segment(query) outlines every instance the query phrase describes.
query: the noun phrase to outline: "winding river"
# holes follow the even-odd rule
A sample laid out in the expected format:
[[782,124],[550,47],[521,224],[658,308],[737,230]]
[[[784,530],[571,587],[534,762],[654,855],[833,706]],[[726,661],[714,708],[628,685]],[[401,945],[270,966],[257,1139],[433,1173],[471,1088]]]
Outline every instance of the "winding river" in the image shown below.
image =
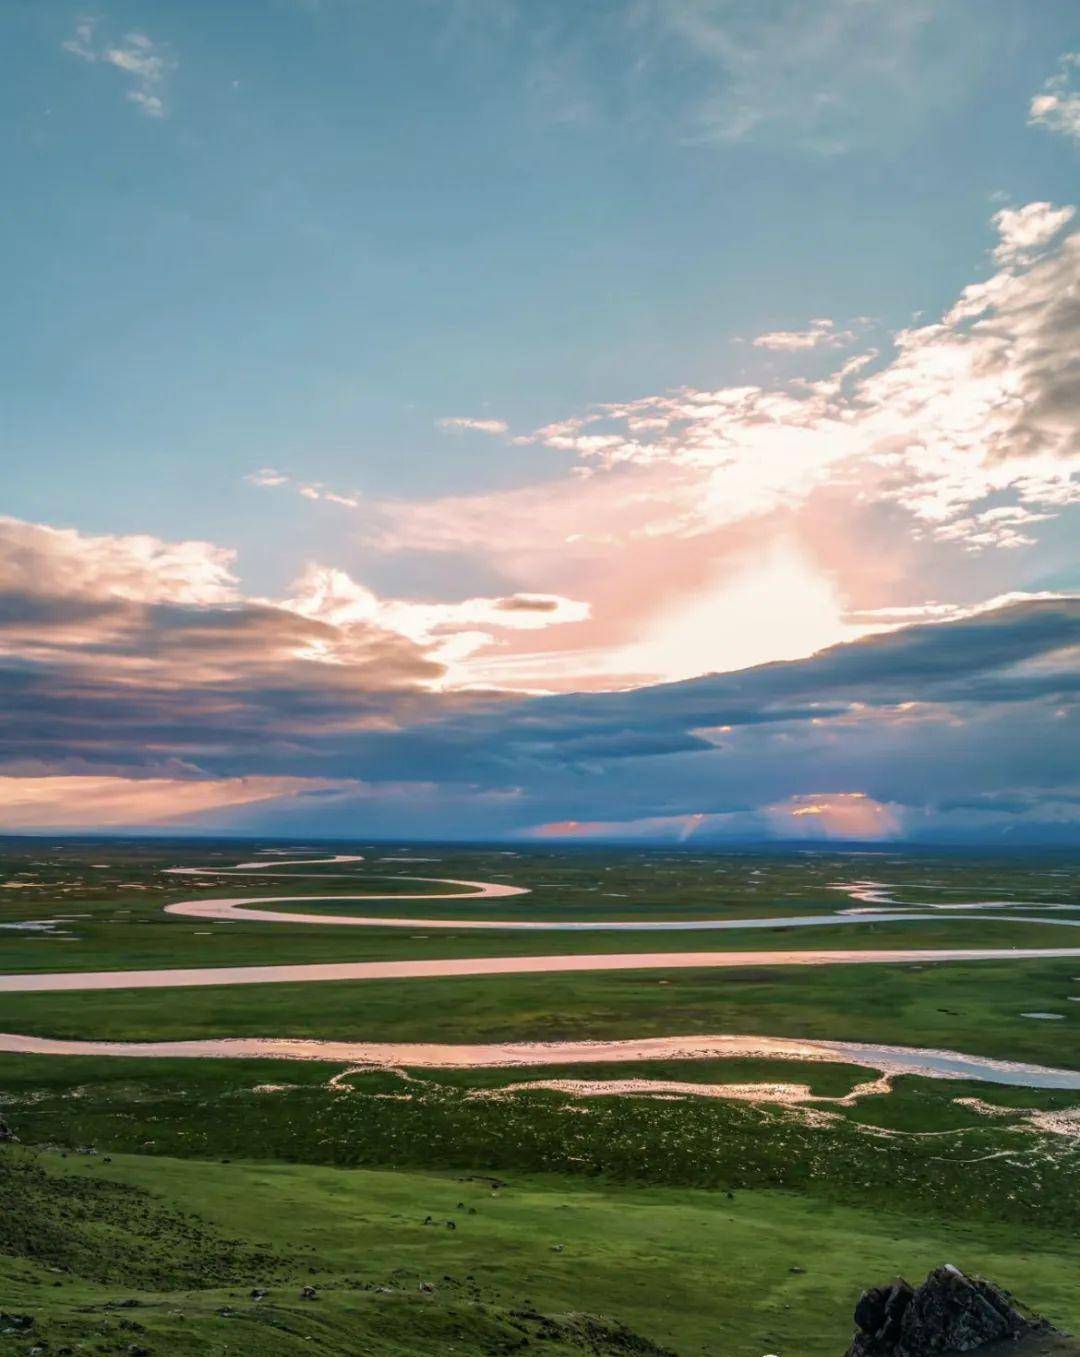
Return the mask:
[[[474,1044],[382,1043],[304,1039],[242,1038],[136,1042],[59,1039],[0,1033],[0,1053],[166,1058],[260,1058],[346,1062],[365,1066],[431,1068],[622,1063],[680,1059],[773,1058],[858,1064],[886,1075],[910,1074],[1051,1089],[1080,1090],[1080,1072],[979,1057],[950,1051],[848,1042],[731,1035],[681,1036],[632,1040]],[[293,982],[348,981],[566,972],[799,965],[888,964],[1080,957],[1080,948],[1025,948],[709,951],[460,958],[0,975],[0,992],[14,993],[190,987]],[[926,907],[890,909],[891,897],[874,897],[885,908],[761,919],[575,922],[324,915],[251,907],[313,897],[249,896],[181,901],[165,906],[167,913],[203,919],[400,928],[650,931],[815,927],[829,924],[926,919]],[[529,894],[525,886],[417,876],[413,881],[462,887],[453,893],[319,896],[317,900],[490,899]],[[329,858],[246,862],[231,868],[181,867],[166,869],[175,875],[303,875],[277,870],[282,867],[347,864],[364,860],[352,854]],[[1077,926],[1080,920],[999,914],[1008,921]],[[1016,902],[979,902],[970,909],[1021,908]],[[977,920],[984,916],[950,912],[950,917]]]
[[[732,919],[650,920],[592,920],[584,921],[457,919],[398,916],[324,914],[251,907],[307,901],[332,902],[345,901],[495,899],[530,894],[529,887],[438,877],[403,877],[420,883],[459,886],[463,890],[437,893],[375,893],[309,896],[246,896],[180,901],[165,906],[165,912],[204,920],[291,923],[338,926],[503,931],[570,931],[662,932],[795,928],[835,925],[839,923],[870,923],[925,920],[936,905],[893,909],[861,908],[796,916]],[[279,867],[346,864],[365,860],[359,855],[336,855],[329,858],[246,862],[231,868],[180,867],[165,869],[168,874],[192,876],[250,874],[296,877],[306,874],[279,871]],[[1054,919],[1026,914],[1001,914],[994,916],[1006,922],[1041,923],[1080,927],[1080,919]],[[968,908],[980,911],[1026,907],[1017,902],[978,901],[969,906],[949,905],[950,911]],[[853,899],[892,902],[880,889],[872,896],[856,883],[849,891]],[[950,913],[950,918],[980,918],[977,914]],[[1049,910],[1080,909],[1070,905],[1048,905]],[[348,874],[307,873],[322,878]]]
[[764,1036],[700,1035],[621,1040],[455,1044],[363,1042],[308,1039],[240,1038],[133,1042],[57,1039],[0,1032],[0,1052],[39,1055],[177,1059],[188,1058],[305,1060],[383,1068],[431,1069],[559,1066],[649,1062],[660,1060],[786,1059],[800,1062],[853,1064],[891,1075],[905,1074],[951,1080],[970,1080],[1043,1089],[1080,1090],[1080,1071],[972,1056],[946,1050],[839,1041],[791,1039]]

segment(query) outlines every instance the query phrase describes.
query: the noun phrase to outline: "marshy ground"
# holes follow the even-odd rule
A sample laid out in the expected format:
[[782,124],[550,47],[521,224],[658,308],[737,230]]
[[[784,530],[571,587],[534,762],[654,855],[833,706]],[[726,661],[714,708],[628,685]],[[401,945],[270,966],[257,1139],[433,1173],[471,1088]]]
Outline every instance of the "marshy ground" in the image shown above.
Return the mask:
[[[989,1274],[1066,1327],[1079,1328],[1080,1092],[903,1075],[885,1081],[869,1066],[782,1059],[666,1060],[469,1069],[351,1068],[344,1062],[0,1055],[0,1112],[21,1143],[0,1148],[0,1309],[35,1319],[3,1342],[108,1352],[307,1352],[514,1351],[526,1337],[559,1350],[826,1353],[843,1350],[853,1297],[867,1281],[948,1261]],[[0,922],[47,926],[0,929],[0,973],[570,953],[596,950],[596,934],[453,930],[453,918],[728,919],[770,920],[765,930],[604,935],[604,950],[1074,947],[1069,908],[1080,906],[1080,865],[1067,857],[815,853],[782,855],[558,851],[528,853],[310,845],[308,854],[364,853],[346,885],[330,865],[298,881],[168,876],[166,866],[232,865],[267,845],[10,841],[0,862]],[[1080,1071],[1080,965],[1072,958],[559,974],[0,995],[0,1032],[138,1042],[252,1036],[400,1043],[575,1041],[725,1033],[936,1048]],[[301,910],[357,909],[318,896],[416,891],[420,874],[526,886],[515,898],[424,900],[423,911],[452,925],[433,930],[191,919],[162,906],[192,896],[304,895]],[[854,923],[844,909],[883,908],[882,895],[918,917]],[[837,922],[801,932],[784,919],[828,910]],[[392,899],[363,912],[403,913]]]

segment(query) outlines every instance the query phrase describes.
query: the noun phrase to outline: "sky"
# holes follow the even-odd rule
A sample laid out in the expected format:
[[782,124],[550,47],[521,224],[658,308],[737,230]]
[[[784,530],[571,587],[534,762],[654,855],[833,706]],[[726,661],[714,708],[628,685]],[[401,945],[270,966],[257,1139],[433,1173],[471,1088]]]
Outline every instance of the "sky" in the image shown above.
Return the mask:
[[72,4],[2,6],[0,33],[13,60],[0,92],[3,419],[0,423],[0,832],[144,829],[310,836],[663,842],[826,841],[1080,844],[1080,741],[1074,697],[1080,665],[1080,19],[1072,0],[442,0],[161,0]]

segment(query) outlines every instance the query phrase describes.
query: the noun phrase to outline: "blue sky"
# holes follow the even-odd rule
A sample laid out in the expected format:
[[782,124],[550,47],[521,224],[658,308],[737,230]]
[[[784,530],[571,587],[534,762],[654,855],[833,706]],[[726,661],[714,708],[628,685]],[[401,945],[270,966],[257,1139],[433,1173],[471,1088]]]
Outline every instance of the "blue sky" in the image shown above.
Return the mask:
[[[13,601],[4,652],[15,689],[106,704],[138,673],[147,720],[92,740],[74,724],[67,749],[22,727],[0,751],[0,772],[27,803],[13,827],[71,823],[71,800],[96,777],[102,824],[175,822],[311,827],[309,791],[328,830],[407,832],[418,807],[446,833],[533,833],[564,822],[631,825],[697,815],[720,832],[803,832],[782,810],[819,793],[874,801],[867,832],[1000,834],[1007,819],[935,810],[930,792],[824,762],[821,787],[792,774],[749,796],[745,767],[721,751],[685,767],[645,761],[657,804],[606,804],[589,809],[576,763],[516,762],[484,722],[460,724],[462,707],[493,703],[512,725],[554,694],[617,694],[885,639],[903,624],[941,629],[1080,591],[1075,512],[1077,322],[1062,300],[1075,286],[1080,27],[1074,5],[1053,0],[818,0],[811,4],[691,0],[451,0],[108,3],[96,7],[8,5],[0,18],[11,67],[3,88],[5,326],[0,593]],[[1022,798],[1033,827],[1075,823],[1059,770],[1005,762],[982,791]],[[460,742],[497,740],[505,780],[453,771],[445,788],[417,751],[417,731],[443,721]],[[269,758],[253,713],[264,685],[304,696],[291,759]],[[162,716],[162,668],[196,626],[224,640],[179,679],[192,701]],[[392,779],[365,739],[328,774],[324,739],[357,735],[358,714],[402,743]],[[235,702],[239,732],[205,749],[197,732],[212,691]],[[986,731],[935,692],[933,711]],[[1057,643],[1038,663],[1065,674]]]

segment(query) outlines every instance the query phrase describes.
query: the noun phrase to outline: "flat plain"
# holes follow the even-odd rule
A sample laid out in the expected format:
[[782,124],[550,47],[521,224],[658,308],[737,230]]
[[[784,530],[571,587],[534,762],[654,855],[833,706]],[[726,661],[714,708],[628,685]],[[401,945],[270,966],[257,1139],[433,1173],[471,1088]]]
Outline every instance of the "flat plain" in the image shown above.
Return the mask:
[[[0,1034],[127,1044],[125,1054],[0,1055],[0,1115],[16,1137],[0,1159],[2,1309],[35,1319],[16,1344],[161,1353],[260,1351],[513,1352],[527,1337],[558,1350],[823,1353],[842,1351],[862,1286],[947,1261],[988,1274],[1068,1328],[1079,1326],[1080,956],[1024,957],[1024,951],[1080,949],[1080,862],[1064,853],[999,855],[826,849],[785,853],[378,845],[11,839],[0,850],[0,965],[2,976],[215,967],[551,955],[1009,949],[1002,959],[639,969],[383,980],[0,994]],[[494,1059],[465,1064],[378,1060],[145,1058],[137,1044],[242,1038],[422,1045],[616,1042],[724,1036],[760,1038],[758,1056],[630,1059]],[[901,1074],[836,1053],[769,1054],[769,1039],[874,1045],[972,1058],[980,1079]],[[204,919],[164,909],[189,900],[272,898],[280,911],[321,914],[326,922]],[[461,880],[521,887],[503,898],[445,898]],[[337,926],[334,915],[362,913],[421,925]]]

